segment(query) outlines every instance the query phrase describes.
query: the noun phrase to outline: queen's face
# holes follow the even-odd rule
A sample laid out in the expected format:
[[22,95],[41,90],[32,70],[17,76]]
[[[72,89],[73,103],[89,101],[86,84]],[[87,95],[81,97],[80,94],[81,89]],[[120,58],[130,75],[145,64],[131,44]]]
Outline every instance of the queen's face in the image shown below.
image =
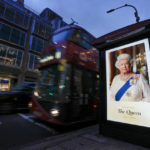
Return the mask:
[[119,69],[121,74],[126,74],[130,72],[130,64],[128,59],[121,59],[119,62]]

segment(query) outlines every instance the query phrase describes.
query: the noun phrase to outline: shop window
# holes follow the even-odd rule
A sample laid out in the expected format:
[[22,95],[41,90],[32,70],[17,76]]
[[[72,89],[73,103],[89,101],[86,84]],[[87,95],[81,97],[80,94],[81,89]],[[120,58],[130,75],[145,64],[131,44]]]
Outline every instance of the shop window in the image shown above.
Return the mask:
[[15,66],[20,67],[22,59],[23,52],[20,50],[18,50],[14,48],[8,47],[4,45],[0,45],[0,63],[3,64]]
[[0,45],[0,55],[1,57],[5,57],[6,56],[7,48]]
[[6,56],[7,48],[0,45],[0,63],[3,64],[4,64],[5,59],[4,59]]
[[5,63],[11,65],[15,65],[16,63],[16,58],[17,54],[16,56],[16,50],[14,49],[9,48],[7,52],[7,58]]
[[4,78],[0,77],[0,91],[9,91],[10,89],[10,79],[8,78]]

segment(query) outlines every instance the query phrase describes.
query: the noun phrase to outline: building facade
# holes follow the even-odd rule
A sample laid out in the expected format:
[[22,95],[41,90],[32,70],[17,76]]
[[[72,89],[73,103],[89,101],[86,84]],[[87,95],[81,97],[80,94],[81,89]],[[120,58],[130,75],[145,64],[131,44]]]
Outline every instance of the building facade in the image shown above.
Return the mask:
[[67,25],[60,16],[48,8],[44,9],[39,15],[24,5],[24,0],[0,0],[0,91],[9,90],[16,85],[24,81],[36,81],[39,76],[39,72],[37,68],[38,60],[41,50],[48,45],[51,37],[50,36],[53,31],[63,26]]

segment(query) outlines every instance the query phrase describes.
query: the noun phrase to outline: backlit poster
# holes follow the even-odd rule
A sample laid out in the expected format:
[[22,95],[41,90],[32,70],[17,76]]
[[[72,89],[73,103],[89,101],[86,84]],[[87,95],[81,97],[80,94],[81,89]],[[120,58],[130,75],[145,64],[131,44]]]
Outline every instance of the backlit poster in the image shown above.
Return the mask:
[[148,39],[144,39],[139,41],[134,42],[118,47],[111,49],[106,51],[106,69],[107,91],[107,120],[112,121],[123,123],[148,127],[150,127],[150,84],[149,86],[150,80],[150,52],[149,43]]

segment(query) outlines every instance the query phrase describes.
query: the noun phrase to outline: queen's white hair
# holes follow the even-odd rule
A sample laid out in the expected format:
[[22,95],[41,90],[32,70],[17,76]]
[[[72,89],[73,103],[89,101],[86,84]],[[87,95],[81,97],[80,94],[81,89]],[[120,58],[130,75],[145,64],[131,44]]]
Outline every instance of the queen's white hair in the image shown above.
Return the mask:
[[132,62],[131,57],[129,54],[125,53],[122,54],[120,54],[117,58],[117,60],[115,64],[115,67],[119,69],[119,61],[123,59],[127,59],[131,65],[131,60]]

